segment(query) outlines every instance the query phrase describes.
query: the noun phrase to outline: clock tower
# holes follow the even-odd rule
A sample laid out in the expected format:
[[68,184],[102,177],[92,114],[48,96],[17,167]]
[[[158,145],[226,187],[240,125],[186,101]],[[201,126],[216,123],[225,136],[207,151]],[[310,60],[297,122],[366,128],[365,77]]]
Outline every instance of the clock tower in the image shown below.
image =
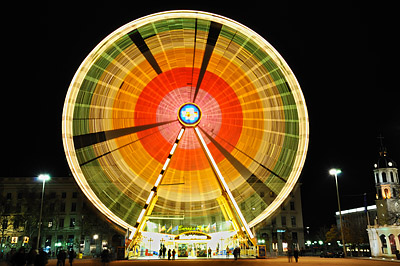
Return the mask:
[[400,187],[398,171],[396,162],[395,162],[387,156],[387,149],[383,145],[381,140],[381,145],[379,153],[379,157],[378,161],[374,165],[374,174],[376,190],[376,201],[378,224],[382,226],[385,225],[400,225]]

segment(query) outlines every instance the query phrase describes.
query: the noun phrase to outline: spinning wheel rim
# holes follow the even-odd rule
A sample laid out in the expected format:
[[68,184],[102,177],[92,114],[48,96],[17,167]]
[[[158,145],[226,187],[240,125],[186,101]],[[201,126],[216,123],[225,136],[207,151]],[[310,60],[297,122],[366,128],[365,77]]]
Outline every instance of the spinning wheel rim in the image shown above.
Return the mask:
[[[258,212],[256,216],[251,218],[247,218],[249,227],[253,227],[273,213],[287,197],[292,190],[298,179],[305,161],[307,151],[309,131],[308,122],[308,115],[303,94],[297,81],[294,75],[284,60],[274,48],[262,37],[250,29],[228,18],[206,12],[178,10],[158,13],[143,17],[133,21],[121,27],[109,35],[95,47],[91,53],[87,56],[77,71],[68,90],[64,106],[62,126],[63,140],[64,147],[69,165],[76,181],[85,194],[94,205],[105,215],[120,226],[134,230],[134,224],[120,215],[116,215],[112,209],[99,197],[99,193],[94,193],[92,186],[94,185],[87,180],[90,176],[88,170],[82,170],[93,158],[83,162],[78,158],[85,147],[77,146],[79,136],[86,136],[84,140],[90,142],[90,138],[101,138],[105,134],[109,153],[121,146],[125,145],[120,136],[123,128],[105,129],[107,128],[97,128],[94,130],[89,130],[84,134],[81,132],[76,134],[77,115],[75,112],[76,103],[78,96],[81,97],[82,84],[88,80],[88,72],[100,59],[104,57],[110,47],[121,41],[121,39],[133,32],[146,26],[162,21],[177,19],[193,19],[209,23],[213,23],[221,25],[221,34],[216,38],[226,39],[230,38],[233,46],[237,47],[239,56],[242,50],[251,49],[254,45],[258,49],[247,60],[256,62],[253,68],[246,68],[248,72],[245,72],[243,66],[238,66],[236,61],[229,63],[223,63],[241,73],[243,80],[250,79],[256,75],[249,70],[257,70],[269,64],[274,64],[275,70],[282,77],[276,78],[271,72],[265,71],[274,82],[270,83],[270,88],[265,84],[265,93],[271,93],[270,97],[260,98],[263,100],[258,100],[254,97],[254,102],[259,101],[261,105],[260,109],[255,111],[261,113],[260,123],[264,124],[263,131],[254,138],[261,138],[257,145],[263,146],[262,150],[268,150],[262,142],[269,141],[276,146],[272,151],[281,155],[274,155],[275,164],[270,163],[273,167],[272,169],[262,170],[265,174],[282,183],[280,189],[276,188],[277,194],[275,200],[263,210]],[[223,139],[218,139],[218,132],[213,137],[213,131],[207,129],[206,125],[202,123],[207,119],[206,115],[197,121],[196,125],[191,125],[183,123],[186,126],[199,126],[203,135],[211,147],[211,152],[215,151],[216,162],[222,166],[222,169],[230,169],[226,165],[237,159],[233,158],[230,161],[223,156],[223,152],[234,153],[234,157],[240,155],[243,161],[247,161],[246,156],[253,161],[245,166],[251,173],[255,173],[260,166],[264,166],[263,159],[259,152],[253,152],[256,156],[250,155],[244,151],[246,144],[245,140],[250,139],[246,134],[252,131],[246,128],[246,122],[249,118],[249,105],[246,99],[247,94],[243,91],[239,94],[238,86],[231,88],[226,87],[226,91],[232,90],[236,98],[234,100],[240,103],[241,112],[246,111],[240,126],[246,131],[240,131],[237,140],[225,143]],[[153,72],[152,77],[148,76],[149,82],[162,73],[166,73],[164,65],[160,66],[156,61],[161,59],[156,52],[151,57],[149,54],[154,47],[142,48],[141,54],[137,52],[140,56],[146,57],[146,60],[137,64],[150,64]],[[276,121],[275,122],[273,117],[268,117],[267,109],[271,109],[273,113],[276,108],[283,114],[283,130],[275,134],[272,129],[271,125],[281,123]],[[107,117],[112,117],[117,115],[114,110],[118,108],[112,102],[116,99],[111,97],[104,99],[103,106],[108,107],[103,109]],[[199,81],[202,74],[202,80],[210,81],[215,73],[206,67],[203,72],[201,67],[193,68],[192,73],[195,71]],[[194,82],[189,87],[195,91],[192,100],[186,98],[186,102],[190,102],[197,105],[195,101],[201,99],[201,89],[207,88],[203,85],[196,88]],[[166,127],[175,123],[173,120],[159,122],[154,118],[150,124],[156,128]],[[149,193],[156,176],[147,185],[145,179],[141,180],[140,174],[134,174],[137,180]],[[213,56],[220,58],[220,62],[229,61],[225,58],[228,52],[223,53],[219,51],[215,52],[211,51],[212,54],[209,59],[214,64]],[[230,107],[228,103],[226,106],[217,101],[221,98],[215,98],[216,102],[221,109],[221,119],[225,119],[227,111]],[[110,81],[105,87],[121,86],[125,83],[118,81],[118,75],[116,74],[112,77],[117,77]],[[232,179],[227,183],[231,185],[231,189],[239,189],[242,181]],[[235,36],[239,36],[239,32],[241,36],[248,36],[248,40],[239,45],[240,40],[234,41]],[[279,145],[273,140],[266,137],[269,134],[274,135],[274,138],[282,138]],[[297,117],[290,117],[289,108],[295,108],[297,113]],[[137,124],[135,119],[135,123],[125,128],[145,127],[145,124]],[[249,87],[248,95],[253,92],[261,95],[260,89],[253,89]],[[120,167],[127,169],[132,169],[132,165],[124,162]],[[296,125],[296,129],[291,132],[284,131],[291,125]],[[286,87],[281,89],[276,81],[282,81]],[[290,162],[290,167],[284,165],[285,157],[286,156]],[[198,106],[202,116],[206,109],[202,106]],[[280,172],[285,173],[283,181],[279,181]],[[230,87],[235,82],[223,80]],[[214,46],[220,49],[218,40],[215,40]],[[118,62],[115,55],[114,59],[110,57],[111,62]],[[111,92],[115,98],[119,93],[116,89],[116,92]],[[96,142],[86,147],[100,145],[100,143]],[[229,30],[238,34],[231,37]],[[224,146],[221,149],[215,148],[217,144]],[[267,55],[264,59],[256,53]],[[196,47],[194,53],[202,53],[196,50],[201,48]],[[266,179],[261,178],[262,182],[269,183]],[[216,117],[209,121],[219,121]],[[144,145],[143,151],[149,154]],[[233,171],[237,172],[240,167],[236,167]],[[270,102],[268,106],[264,106],[266,101]],[[107,135],[112,135],[118,137],[112,138]],[[215,91],[213,96],[219,96]],[[95,108],[94,102],[90,108]],[[101,155],[103,160],[107,155]],[[221,128],[225,126],[222,121]],[[123,187],[118,189],[123,192]],[[144,39],[137,42],[145,42]],[[260,78],[255,82],[261,82]],[[105,124],[103,126],[108,126],[112,124]],[[297,140],[292,142],[291,138]],[[161,166],[163,162],[158,162]],[[180,173],[177,169],[175,173]],[[253,87],[258,85],[251,84]],[[128,94],[127,89],[124,93]],[[161,159],[166,156],[160,156]],[[251,190],[248,187],[246,191]],[[169,70],[173,71],[174,67]],[[138,99],[142,96],[138,95]],[[163,136],[159,139],[167,137]],[[283,155],[286,153],[291,155]]]

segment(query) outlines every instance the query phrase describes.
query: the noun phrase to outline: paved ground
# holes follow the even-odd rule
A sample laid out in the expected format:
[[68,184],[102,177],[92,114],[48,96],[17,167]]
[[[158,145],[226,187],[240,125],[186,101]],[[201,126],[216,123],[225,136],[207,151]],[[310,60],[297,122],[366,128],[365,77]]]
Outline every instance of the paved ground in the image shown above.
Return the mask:
[[[259,266],[266,265],[264,266],[274,265],[278,266],[285,265],[297,265],[294,261],[292,263],[288,263],[288,259],[285,257],[278,257],[280,258],[258,259],[242,259],[235,261],[232,259],[227,260],[221,259],[206,259],[190,260],[180,259],[174,261],[162,260],[145,260],[123,261],[115,261],[110,263],[109,266],[113,266],[120,265],[124,266],[129,265],[136,266],[140,266],[144,265],[149,266],[161,266],[165,265],[174,266],[210,265],[211,266],[226,266],[224,265],[233,266]],[[298,265],[305,266],[315,266],[319,265],[338,266],[362,266],[366,265],[377,266],[383,266],[400,265],[400,261],[385,260],[379,259],[356,259],[330,258],[308,257],[300,257]],[[99,260],[75,260],[72,266],[87,265],[102,265]],[[56,265],[56,260],[50,260],[48,266]]]
[[[204,259],[190,260],[180,259],[174,261],[162,260],[145,260],[123,261],[114,261],[108,264],[111,266],[115,266],[120,265],[125,266],[129,265],[134,266],[161,266],[165,265],[172,266],[193,266],[198,265],[221,266],[254,266],[277,266],[286,265],[317,266],[321,265],[336,266],[391,266],[400,265],[400,261],[398,261],[387,259],[384,260],[380,259],[367,259],[335,258],[304,257],[299,257],[299,263],[296,264],[295,262],[289,263],[287,257],[278,257],[280,258],[258,259],[242,259],[235,261],[232,259],[227,260],[221,259]],[[94,260],[84,259],[86,260],[74,260],[73,266],[88,265],[103,265],[99,260],[92,259]],[[55,266],[57,261],[52,258],[46,266]],[[7,265],[0,261],[0,266]],[[65,265],[69,265],[68,260],[67,260]]]

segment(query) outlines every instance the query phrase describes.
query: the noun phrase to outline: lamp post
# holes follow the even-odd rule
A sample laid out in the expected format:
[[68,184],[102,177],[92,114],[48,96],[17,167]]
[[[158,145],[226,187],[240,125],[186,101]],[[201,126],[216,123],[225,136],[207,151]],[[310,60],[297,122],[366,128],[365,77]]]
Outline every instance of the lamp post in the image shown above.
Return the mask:
[[342,223],[342,218],[340,202],[338,187],[337,175],[341,173],[341,170],[339,169],[330,169],[329,174],[335,176],[336,188],[338,205],[339,213],[339,219],[341,231],[341,235],[343,247],[344,257],[347,257],[347,254],[345,246],[344,236],[343,229],[344,229]]
[[97,239],[99,238],[98,234],[94,234],[96,235],[93,235],[93,239],[95,240],[95,251],[97,254]]
[[40,239],[41,228],[42,220],[42,216],[43,202],[44,196],[45,182],[49,180],[50,180],[50,176],[47,174],[42,174],[38,176],[38,179],[41,180],[43,185],[42,186],[41,202],[40,209],[40,214],[39,218],[38,233],[37,243],[36,245],[37,249],[39,249]]

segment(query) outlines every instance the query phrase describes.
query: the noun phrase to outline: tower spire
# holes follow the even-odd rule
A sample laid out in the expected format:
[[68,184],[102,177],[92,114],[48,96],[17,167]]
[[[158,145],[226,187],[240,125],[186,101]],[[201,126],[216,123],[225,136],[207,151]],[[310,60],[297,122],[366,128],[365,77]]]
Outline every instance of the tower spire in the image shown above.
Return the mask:
[[384,136],[383,138],[382,134],[378,134],[380,135],[377,138],[379,139],[380,145],[379,150],[379,154],[382,158],[382,156],[386,156],[387,154],[387,150],[383,143]]

